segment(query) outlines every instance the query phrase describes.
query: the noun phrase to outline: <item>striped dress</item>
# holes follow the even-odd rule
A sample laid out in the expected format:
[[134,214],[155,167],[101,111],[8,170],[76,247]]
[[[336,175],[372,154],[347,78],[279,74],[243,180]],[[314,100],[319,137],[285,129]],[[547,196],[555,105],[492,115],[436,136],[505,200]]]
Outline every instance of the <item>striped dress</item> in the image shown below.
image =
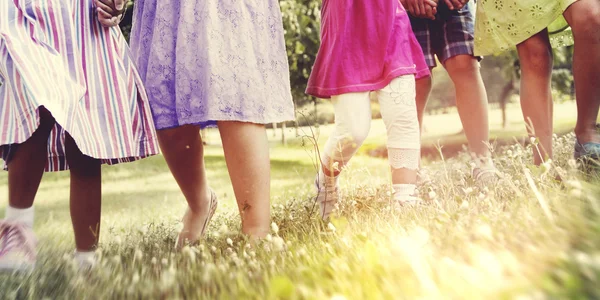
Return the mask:
[[0,5],[0,95],[0,151],[6,164],[19,143],[25,142],[39,126],[38,107],[43,106],[51,112],[57,123],[49,138],[46,171],[56,171],[68,169],[64,149],[65,132],[69,133],[85,155],[99,159],[104,163],[111,164],[136,160],[159,152],[151,112],[143,86],[131,59],[127,44],[118,28],[105,28],[97,21],[93,0],[1,0]]

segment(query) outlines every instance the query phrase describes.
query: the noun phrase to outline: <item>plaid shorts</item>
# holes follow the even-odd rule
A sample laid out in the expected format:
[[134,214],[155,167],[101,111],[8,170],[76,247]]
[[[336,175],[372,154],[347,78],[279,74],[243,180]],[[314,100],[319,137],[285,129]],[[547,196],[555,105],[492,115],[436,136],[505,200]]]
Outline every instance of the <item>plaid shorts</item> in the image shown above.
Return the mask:
[[469,6],[470,4],[458,10],[450,10],[441,0],[435,20],[411,17],[411,25],[416,37],[420,44],[423,50],[427,65],[431,68],[436,66],[435,55],[443,63],[448,59],[458,55],[474,55],[474,18]]

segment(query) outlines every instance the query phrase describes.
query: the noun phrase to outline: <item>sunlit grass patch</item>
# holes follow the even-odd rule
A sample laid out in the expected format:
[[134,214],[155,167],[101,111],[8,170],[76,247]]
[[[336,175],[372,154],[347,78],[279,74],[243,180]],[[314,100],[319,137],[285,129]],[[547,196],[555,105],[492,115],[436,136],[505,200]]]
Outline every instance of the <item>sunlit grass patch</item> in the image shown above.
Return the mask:
[[600,211],[598,177],[583,177],[572,157],[572,134],[555,139],[555,160],[540,167],[531,167],[531,149],[517,145],[495,150],[494,159],[503,176],[498,183],[487,187],[479,187],[471,180],[467,154],[426,165],[432,181],[419,188],[424,205],[396,211],[389,204],[389,168],[385,160],[358,156],[342,179],[343,198],[337,215],[328,224],[318,219],[313,201],[314,155],[309,148],[273,148],[273,223],[270,236],[259,244],[251,245],[239,233],[239,220],[220,148],[207,148],[207,167],[211,184],[226,204],[219,209],[204,243],[176,252],[174,245],[185,203],[161,157],[127,165],[105,168],[105,193],[99,266],[89,275],[78,275],[69,258],[73,247],[71,227],[68,215],[68,180],[66,174],[50,175],[38,197],[36,229],[41,241],[38,266],[32,275],[0,275],[0,298],[42,299],[79,298],[99,299],[114,298],[175,299],[220,298],[283,299],[483,299],[599,298],[598,279],[600,272]]

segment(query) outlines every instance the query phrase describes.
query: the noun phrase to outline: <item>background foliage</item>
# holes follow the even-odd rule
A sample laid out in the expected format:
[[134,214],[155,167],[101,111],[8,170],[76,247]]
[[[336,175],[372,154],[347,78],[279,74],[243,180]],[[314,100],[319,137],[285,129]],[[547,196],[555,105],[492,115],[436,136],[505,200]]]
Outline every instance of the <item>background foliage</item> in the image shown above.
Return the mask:
[[[333,111],[327,107],[327,101],[324,105],[314,106],[310,105],[321,102],[305,94],[306,84],[319,47],[320,38],[321,0],[280,0],[288,58],[290,66],[290,77],[293,97],[297,108],[301,110],[308,105],[311,117],[306,119],[306,114],[299,116],[300,125],[329,123],[333,121]],[[504,108],[519,91],[519,81],[520,73],[518,57],[516,50],[498,55],[487,57],[481,61],[481,70],[488,93],[489,100],[492,106]],[[574,89],[571,69],[572,55],[572,47],[555,49],[555,69],[553,77],[553,84],[556,100],[572,99]],[[435,68],[434,73],[434,86],[427,108],[429,113],[445,113],[456,104],[453,85],[443,68]],[[128,38],[132,20],[132,9],[135,2],[132,1],[127,15],[120,26]],[[373,117],[381,117],[376,104],[373,111]],[[324,112],[316,111],[317,107],[323,107]]]

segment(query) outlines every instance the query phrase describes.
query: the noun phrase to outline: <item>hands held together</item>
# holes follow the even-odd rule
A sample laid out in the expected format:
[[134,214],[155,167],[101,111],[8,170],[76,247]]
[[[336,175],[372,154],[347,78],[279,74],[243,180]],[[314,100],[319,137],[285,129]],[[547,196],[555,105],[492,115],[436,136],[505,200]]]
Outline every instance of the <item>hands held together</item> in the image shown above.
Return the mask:
[[98,19],[100,23],[104,26],[108,27],[117,26],[123,18],[125,12],[127,8],[127,4],[128,0],[94,0],[97,8]]
[[[413,16],[419,18],[425,18],[434,20],[437,12],[437,8],[439,0],[400,0],[401,3],[408,12]],[[444,0],[449,9],[453,10],[462,8],[466,5],[469,0]]]

